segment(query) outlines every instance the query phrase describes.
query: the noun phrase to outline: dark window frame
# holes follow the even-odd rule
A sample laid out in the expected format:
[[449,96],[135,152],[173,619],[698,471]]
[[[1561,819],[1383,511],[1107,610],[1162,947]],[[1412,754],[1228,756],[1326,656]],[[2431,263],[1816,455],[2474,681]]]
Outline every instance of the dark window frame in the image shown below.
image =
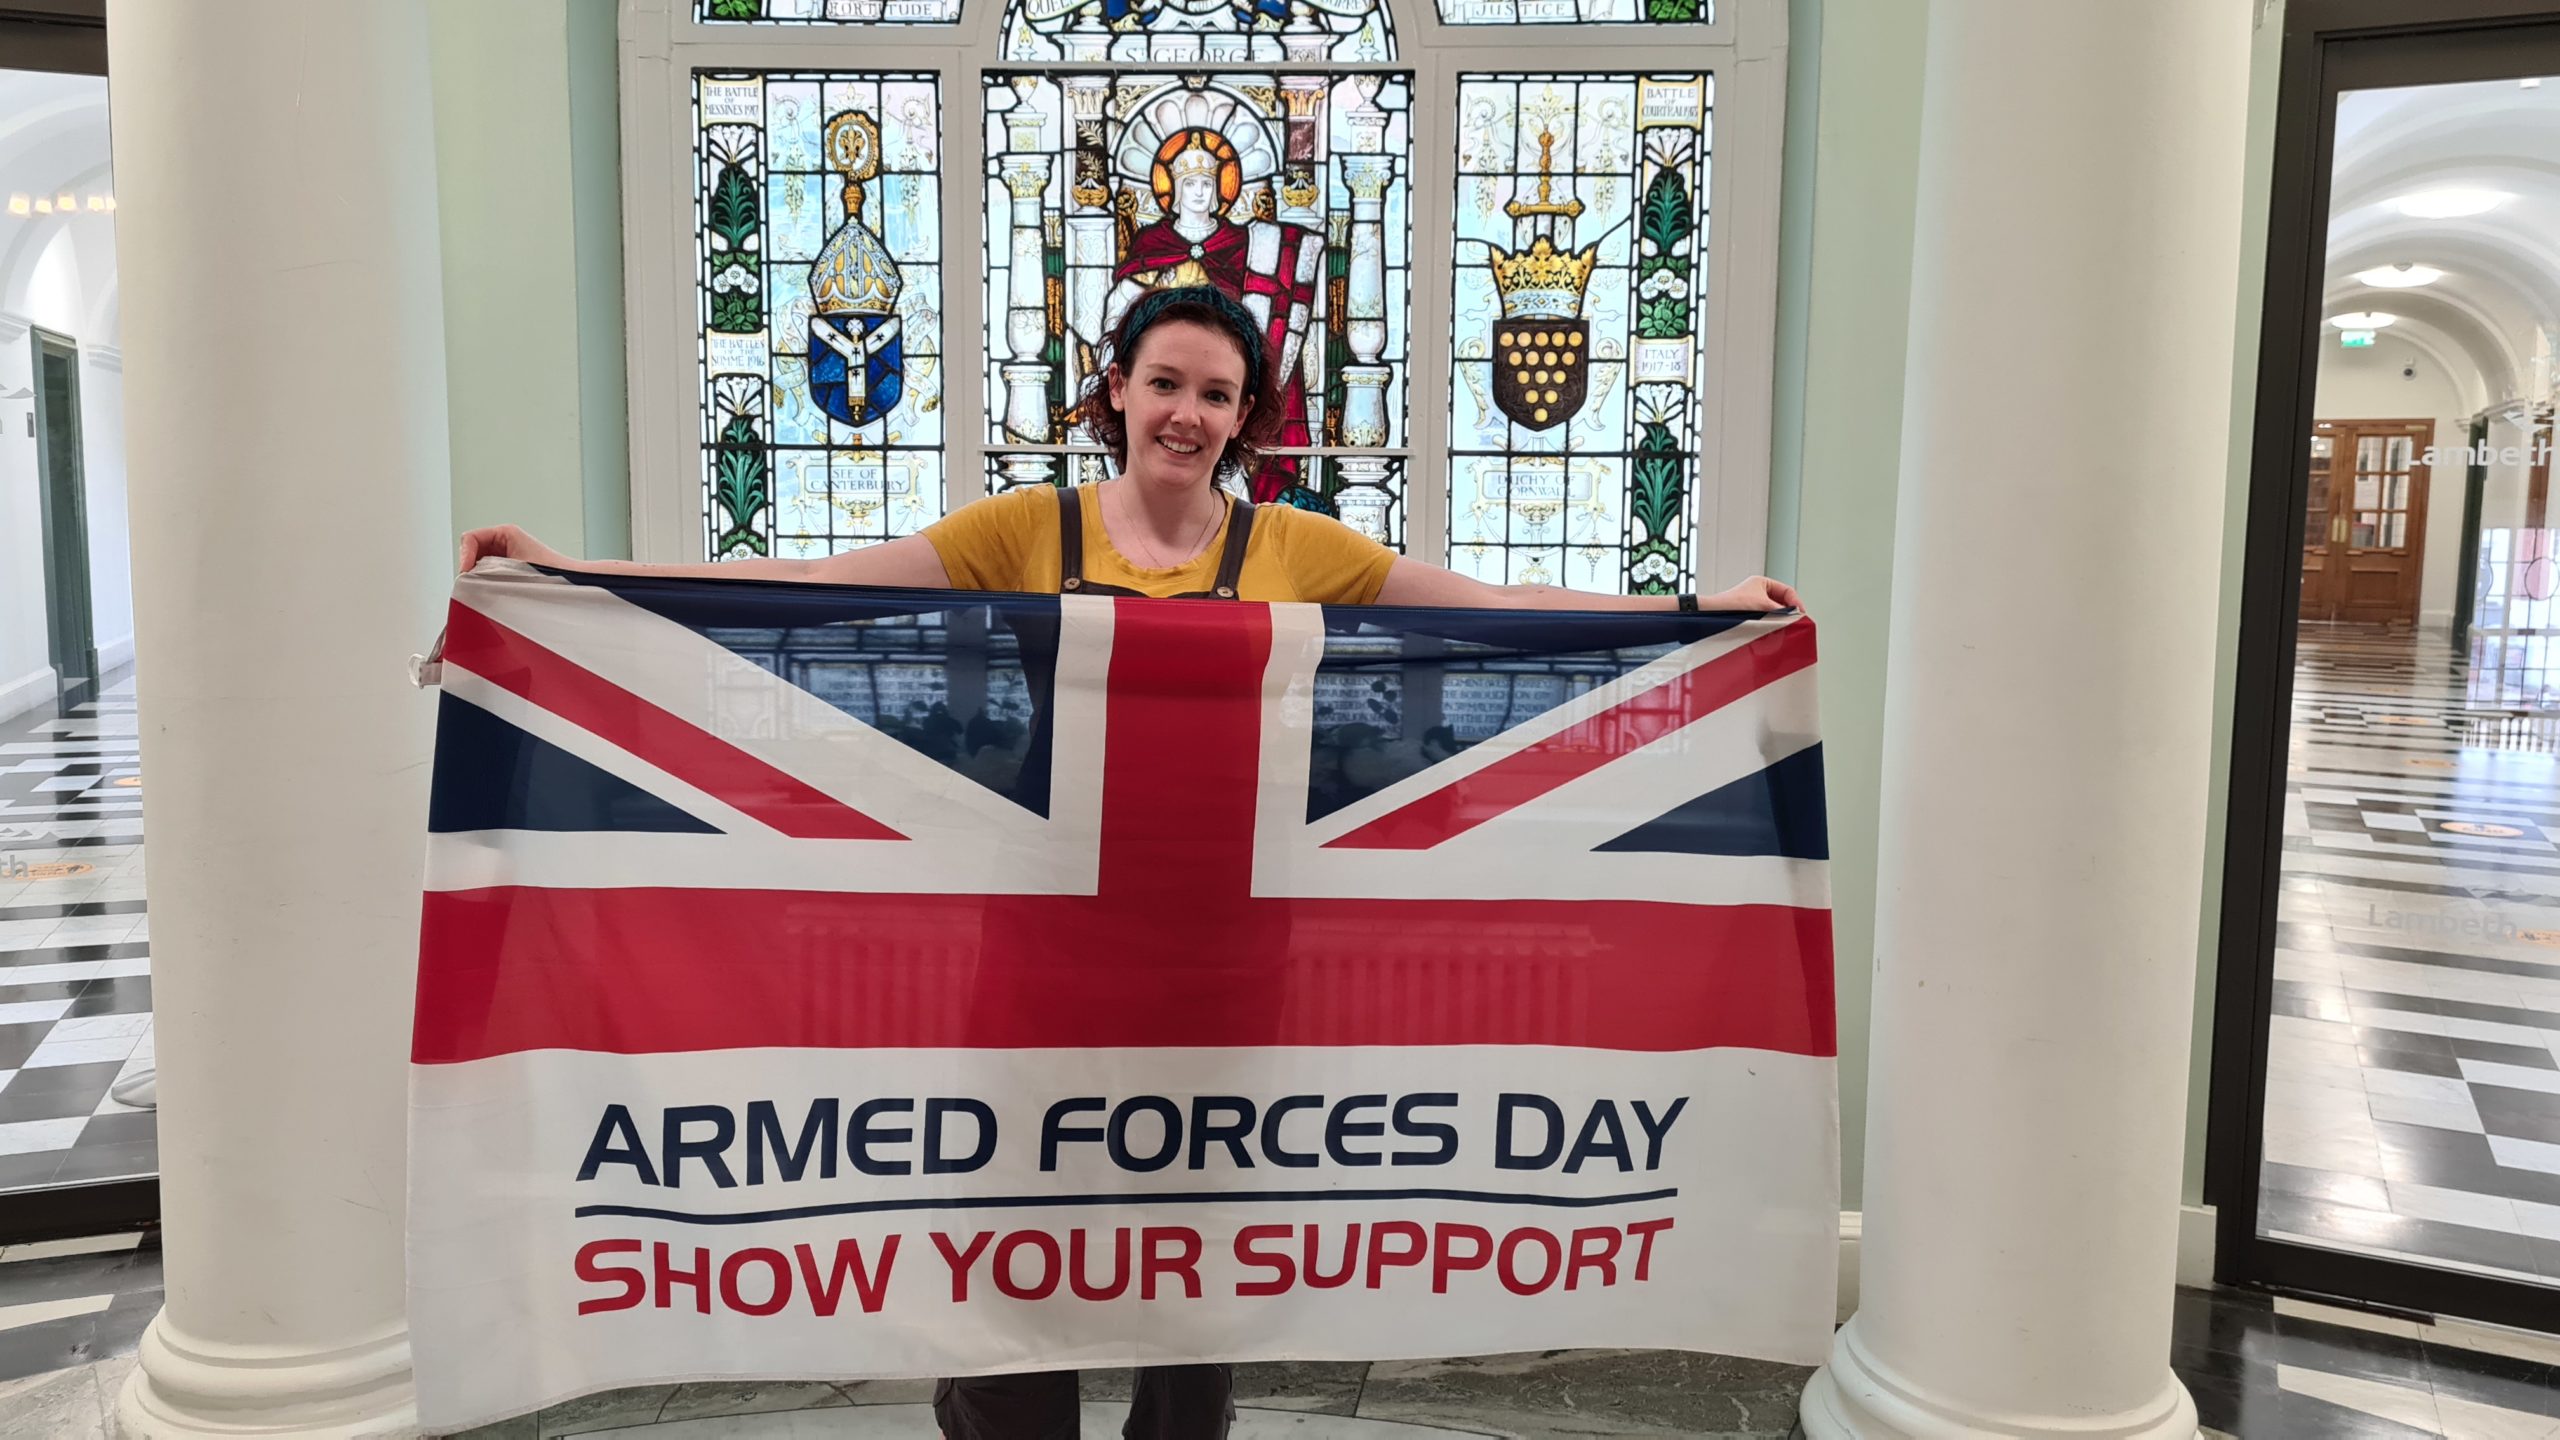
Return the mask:
[[2549,1327],[2560,1287],[2272,1240],[2258,1234],[2267,1056],[2300,571],[2328,230],[2336,96],[2342,90],[2560,74],[2560,10],[2545,0],[2289,0],[2281,49],[2234,694],[2204,1198],[2217,1207],[2215,1273],[2217,1282],[2539,1329]]

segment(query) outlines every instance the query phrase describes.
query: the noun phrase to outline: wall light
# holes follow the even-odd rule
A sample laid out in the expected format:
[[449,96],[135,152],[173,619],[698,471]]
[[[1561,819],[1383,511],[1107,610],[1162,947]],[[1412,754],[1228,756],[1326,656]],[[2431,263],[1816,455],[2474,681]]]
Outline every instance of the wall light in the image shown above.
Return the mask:
[[2355,273],[2354,279],[2366,285],[2379,288],[2414,288],[2429,285],[2443,278],[2445,272],[2435,267],[2405,262]]
[[2419,219],[2454,219],[2479,215],[2497,207],[2513,197],[2510,193],[2481,187],[2469,186],[2448,186],[2406,194],[2393,202],[2402,214]]
[[2378,330],[2394,324],[2399,317],[2384,312],[2348,312],[2331,317],[2327,323],[2343,330]]

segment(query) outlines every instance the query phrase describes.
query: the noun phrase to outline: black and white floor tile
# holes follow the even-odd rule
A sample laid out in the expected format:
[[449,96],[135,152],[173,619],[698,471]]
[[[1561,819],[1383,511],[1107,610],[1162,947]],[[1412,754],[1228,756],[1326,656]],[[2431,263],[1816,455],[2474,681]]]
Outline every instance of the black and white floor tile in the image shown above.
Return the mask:
[[[2180,1291],[2171,1363],[2195,1400],[2206,1435],[2261,1440],[2436,1436],[2453,1440],[2552,1440],[2560,1435],[2560,1338],[2453,1323],[2427,1322],[2223,1291]],[[1805,1369],[1670,1351],[1564,1351],[1440,1361],[1240,1365],[1235,1440],[1428,1440],[1432,1436],[1562,1437],[1567,1435],[1777,1437],[1790,1433]],[[115,1432],[111,1414],[144,1328],[162,1300],[157,1236],[129,1235],[0,1249],[0,1435],[99,1440]],[[570,1436],[639,1435],[648,1440],[841,1440],[932,1435],[929,1381],[661,1385],[600,1393],[466,1433],[473,1440],[542,1440]],[[1086,1376],[1085,1433],[1114,1434],[1128,1387],[1127,1373],[1103,1371]]]
[[117,1079],[153,1063],[149,943],[134,686],[129,675],[111,681],[99,698],[61,719],[48,708],[0,724],[0,1191],[147,1176],[158,1170],[155,1115],[116,1103],[108,1092]]
[[2264,1233],[2315,1244],[2560,1285],[2560,762],[2551,731],[2560,705],[2541,668],[2519,668],[2487,641],[2461,656],[2440,640],[2306,633],[2297,670],[2270,1041],[2260,1224]]

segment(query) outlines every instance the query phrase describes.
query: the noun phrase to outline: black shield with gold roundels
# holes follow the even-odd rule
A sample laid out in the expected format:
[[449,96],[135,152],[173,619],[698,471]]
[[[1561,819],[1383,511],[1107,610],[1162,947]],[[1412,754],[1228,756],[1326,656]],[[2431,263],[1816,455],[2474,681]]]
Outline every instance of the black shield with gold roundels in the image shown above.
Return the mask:
[[1497,321],[1492,338],[1493,395],[1498,408],[1515,423],[1534,432],[1562,424],[1585,404],[1589,361],[1588,322],[1581,319],[1525,319]]

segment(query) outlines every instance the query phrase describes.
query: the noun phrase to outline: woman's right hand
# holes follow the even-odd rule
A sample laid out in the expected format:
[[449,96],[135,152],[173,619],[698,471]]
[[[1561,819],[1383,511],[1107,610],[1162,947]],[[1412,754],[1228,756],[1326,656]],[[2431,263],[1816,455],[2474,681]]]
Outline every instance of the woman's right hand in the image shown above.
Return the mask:
[[570,559],[549,547],[518,526],[503,525],[472,530],[463,536],[460,545],[459,570],[467,574],[482,558],[507,558],[558,568],[571,565]]

